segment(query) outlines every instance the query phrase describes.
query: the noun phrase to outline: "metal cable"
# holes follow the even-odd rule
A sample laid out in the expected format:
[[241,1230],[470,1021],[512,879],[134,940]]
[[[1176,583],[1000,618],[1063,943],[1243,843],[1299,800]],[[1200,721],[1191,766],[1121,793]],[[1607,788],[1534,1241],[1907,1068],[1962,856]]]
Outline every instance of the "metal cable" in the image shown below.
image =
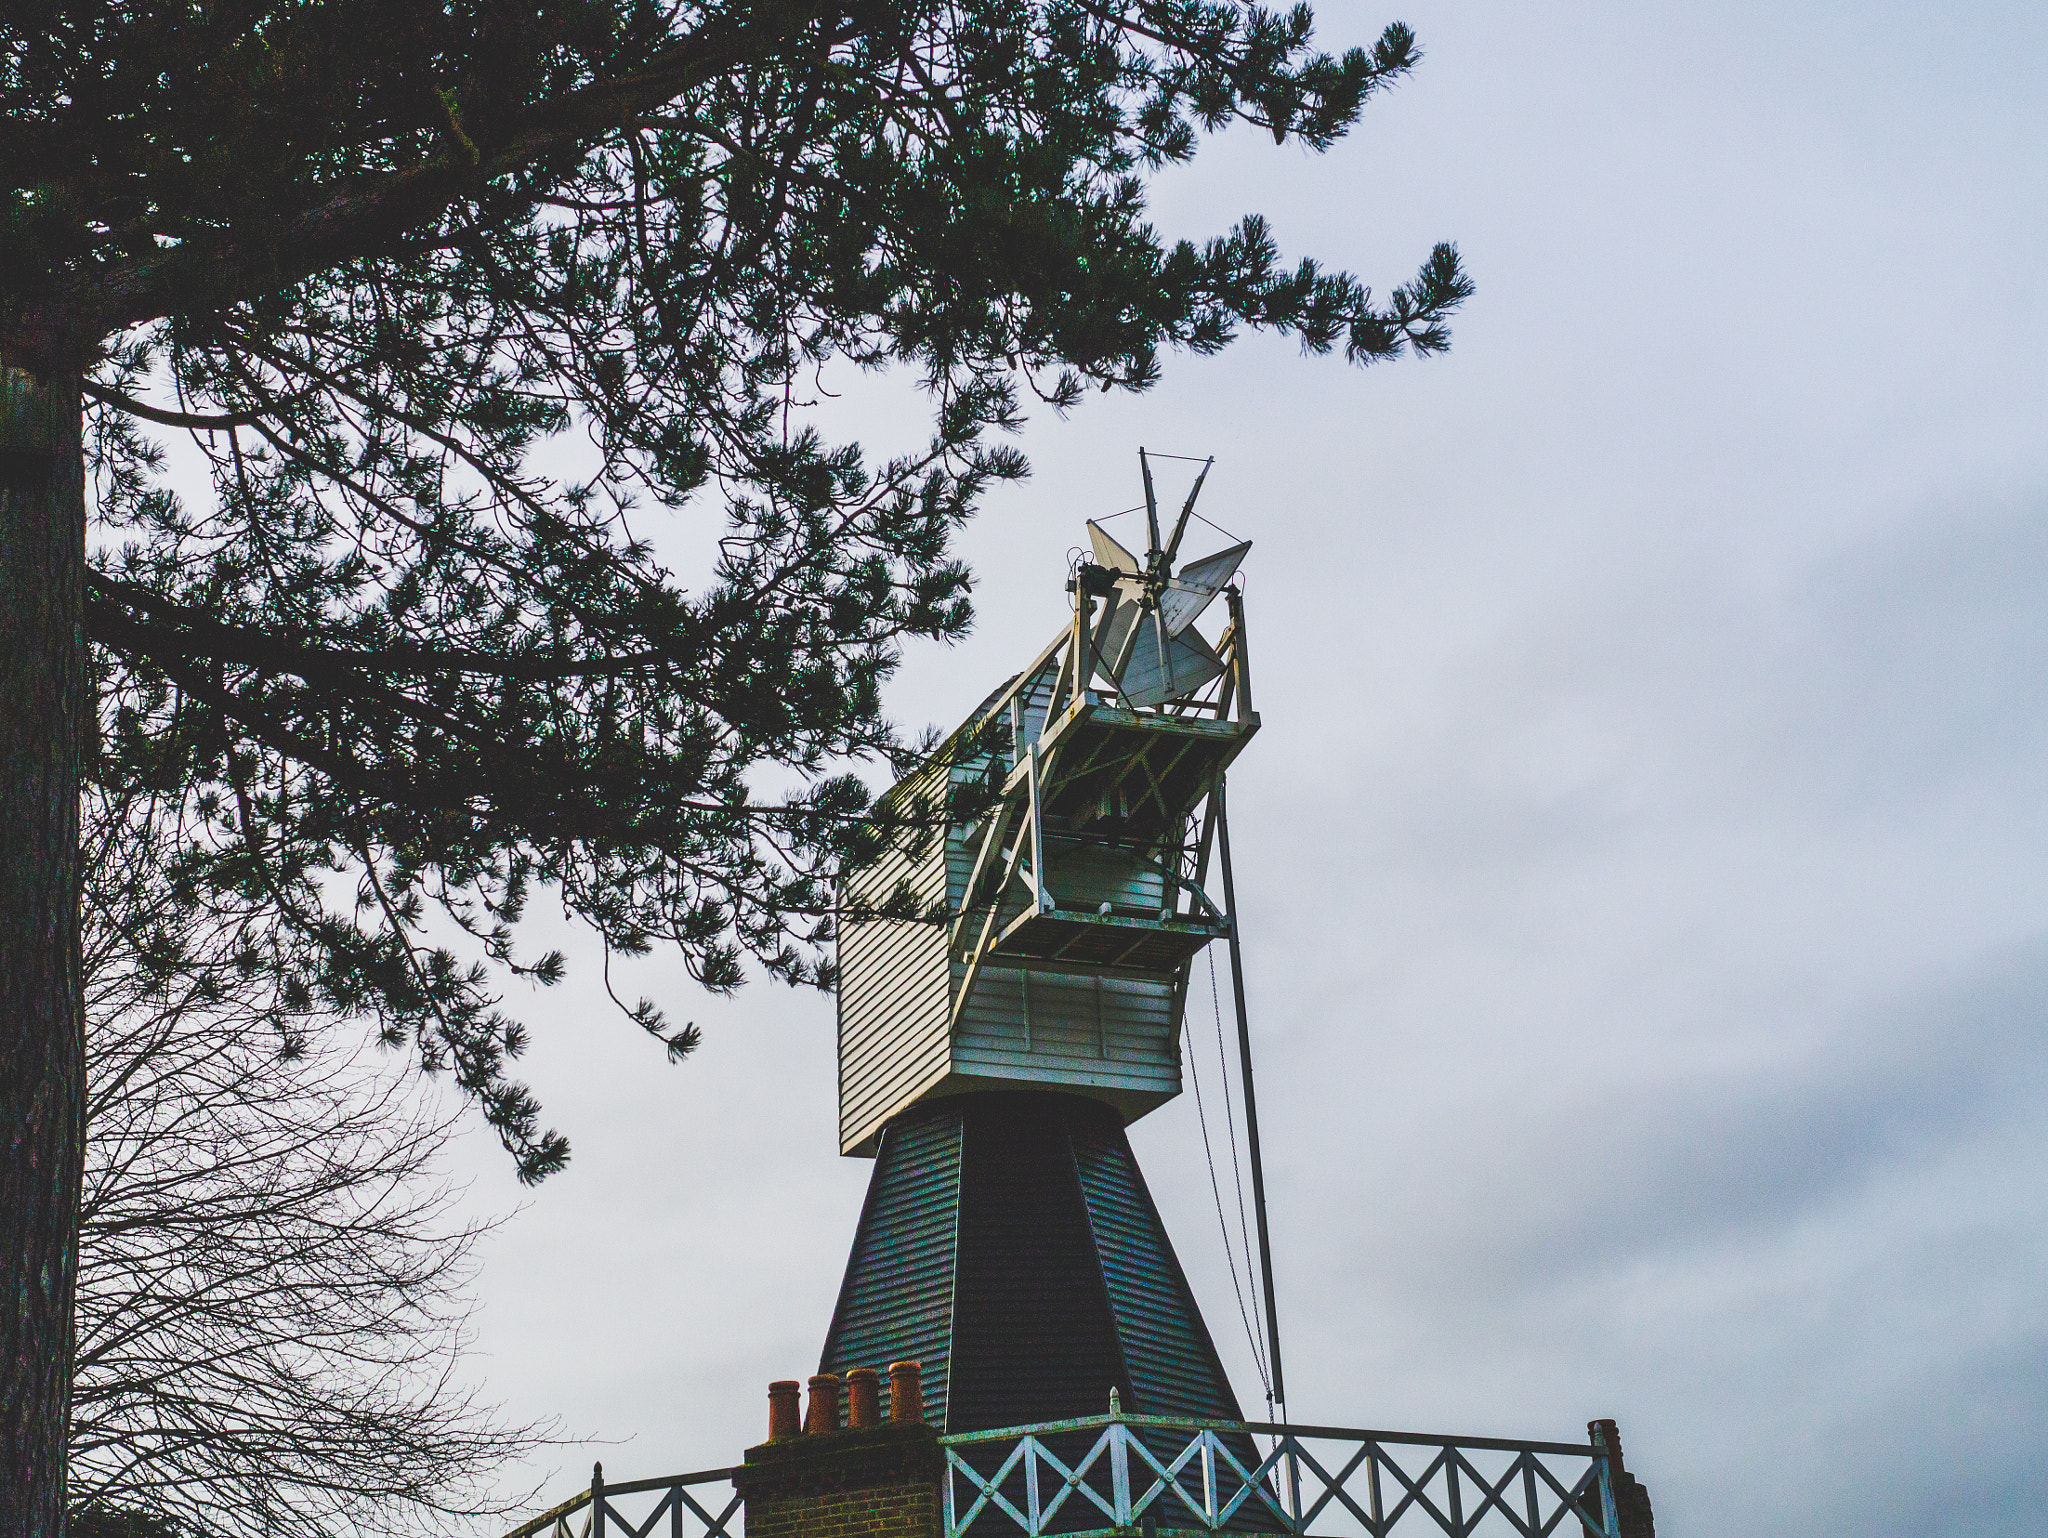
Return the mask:
[[[1244,1279],[1240,1276],[1221,1197],[1212,1144],[1200,1082],[1198,1060],[1194,1047],[1192,1027],[1184,1017],[1187,1057],[1197,1105],[1198,1117],[1214,1201],[1238,1310],[1262,1386],[1270,1403],[1270,1380],[1259,1335],[1255,1328],[1244,1294]],[[1214,998],[1213,964],[1211,970],[1212,1002]]]
[[1227,1048],[1220,1013],[1220,990],[1216,977],[1213,948],[1206,953],[1211,986],[1212,1006],[1222,1079],[1225,1119],[1230,1141],[1230,1153],[1240,1226],[1241,1249],[1245,1259],[1246,1274],[1254,1299],[1258,1297],[1258,1285],[1252,1271],[1253,1252],[1245,1201],[1243,1173],[1235,1131],[1235,1113],[1230,1094]]
[[1234,541],[1241,541],[1242,537],[1229,530],[1198,512],[1190,511],[1193,518],[1205,524],[1217,532]]

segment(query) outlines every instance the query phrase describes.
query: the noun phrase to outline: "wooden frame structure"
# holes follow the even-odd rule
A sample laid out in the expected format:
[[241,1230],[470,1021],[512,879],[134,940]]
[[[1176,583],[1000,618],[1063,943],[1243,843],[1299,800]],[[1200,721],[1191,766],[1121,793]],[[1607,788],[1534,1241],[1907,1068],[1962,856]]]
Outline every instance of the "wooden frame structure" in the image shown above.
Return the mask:
[[[1116,1105],[1128,1122],[1179,1092],[1178,1030],[1190,960],[1208,944],[1231,933],[1229,906],[1204,888],[1216,839],[1223,773],[1258,729],[1241,592],[1225,589],[1230,621],[1214,647],[1185,627],[1171,643],[1200,658],[1200,686],[1156,704],[1131,704],[1113,682],[1148,637],[1146,622],[1179,586],[1168,575],[1146,580],[1083,562],[1070,579],[1071,619],[1026,668],[981,706],[924,768],[890,792],[889,810],[928,827],[962,788],[986,787],[982,806],[916,851],[900,847],[842,878],[840,933],[841,1149],[871,1155],[883,1122],[924,1098],[989,1089],[1068,1087]],[[1143,587],[1140,622],[1106,635],[1117,599]],[[883,904],[907,888],[928,919],[880,917]]]
[[[984,963],[997,955],[1177,974],[1198,950],[1229,933],[1229,914],[1202,887],[1214,826],[1212,809],[1192,842],[1184,835],[1230,763],[1256,730],[1240,594],[1230,591],[1231,623],[1216,651],[1225,668],[1208,695],[1149,708],[1125,706],[1094,676],[1110,664],[1097,654],[1096,600],[1084,565],[1072,583],[1075,622],[983,715],[1008,717],[1013,748],[999,803],[978,827],[974,859],[948,933],[949,949],[966,970],[954,994],[953,1021],[956,1027]],[[1120,865],[1127,880],[1105,878]]]

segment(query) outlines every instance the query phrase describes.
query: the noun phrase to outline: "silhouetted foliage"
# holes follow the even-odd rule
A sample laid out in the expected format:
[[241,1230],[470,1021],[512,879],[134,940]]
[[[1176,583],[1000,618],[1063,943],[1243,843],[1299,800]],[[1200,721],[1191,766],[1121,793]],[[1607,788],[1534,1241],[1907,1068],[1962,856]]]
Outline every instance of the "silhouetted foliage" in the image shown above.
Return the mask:
[[[10,857],[0,864],[0,1102],[25,1134],[0,1147],[0,1226],[13,1308],[0,1321],[0,1519],[42,1538],[61,1523],[65,1338],[83,1114],[70,790],[89,713],[79,613],[108,667],[103,776],[177,803],[179,899],[263,904],[286,1004],[368,1016],[477,1101],[530,1180],[559,1167],[568,1150],[506,1067],[525,1037],[496,1004],[509,978],[552,981],[562,964],[513,943],[536,882],[623,955],[672,944],[708,989],[733,988],[746,968],[830,986],[829,872],[877,837],[859,767],[915,757],[882,717],[879,694],[907,637],[957,638],[968,625],[970,580],[950,542],[988,486],[1026,473],[1007,432],[1032,394],[1064,411],[1089,388],[1146,388],[1166,347],[1211,353],[1248,325],[1363,361],[1441,349],[1467,283],[1448,245],[1381,301],[1346,273],[1282,262],[1256,215],[1203,242],[1163,240],[1146,221],[1146,178],[1234,123],[1321,149],[1418,58],[1405,26],[1337,55],[1314,47],[1310,13],[1216,0],[340,0],[314,5],[251,0],[17,1],[0,10],[0,719]],[[819,432],[812,405],[829,376],[894,368],[922,381],[930,417],[923,447],[882,463]],[[188,501],[171,491],[159,429],[184,432],[211,491]],[[696,1039],[644,999],[628,1012],[679,1057]]]
[[[961,635],[971,586],[950,541],[989,484],[1026,473],[1001,434],[1030,392],[1066,410],[1090,387],[1144,389],[1165,346],[1211,353],[1247,324],[1364,361],[1438,349],[1467,284],[1448,245],[1382,303],[1345,273],[1282,263],[1257,216],[1204,243],[1163,241],[1146,221],[1145,176],[1234,122],[1321,149],[1419,56],[1405,26],[1337,56],[1313,47],[1309,13],[1223,3],[651,4],[638,0],[432,6],[367,1],[311,8],[248,4],[10,7],[0,70],[0,344],[13,364],[86,369],[97,514],[110,546],[89,580],[90,632],[118,661],[107,749],[123,775],[191,798],[191,881],[262,896],[299,936],[284,985],[350,1010],[363,1006],[476,1097],[532,1179],[566,1153],[504,1068],[524,1037],[495,1006],[502,977],[554,978],[560,958],[518,959],[512,933],[537,881],[623,954],[671,943],[711,990],[736,986],[747,958],[788,981],[831,984],[826,878],[869,804],[853,765],[913,754],[882,717],[878,695],[905,637]],[[928,445],[880,465],[810,425],[824,368],[912,369],[932,407]],[[154,435],[189,430],[214,483],[204,506],[172,494]],[[643,1000],[630,1013],[680,1056],[696,1039]],[[430,940],[433,918],[469,933],[470,959]]]
[[461,1217],[440,1168],[453,1113],[435,1113],[392,1063],[367,1061],[290,993],[289,974],[274,965],[281,934],[261,902],[192,901],[177,889],[178,804],[96,791],[87,797],[84,922],[89,1100],[69,1469],[74,1533],[119,1538],[328,1538],[332,1535],[446,1530],[435,1518],[502,1513],[519,1502],[492,1486],[504,1462],[541,1441],[535,1429],[504,1425],[458,1381],[472,1247],[488,1226]]

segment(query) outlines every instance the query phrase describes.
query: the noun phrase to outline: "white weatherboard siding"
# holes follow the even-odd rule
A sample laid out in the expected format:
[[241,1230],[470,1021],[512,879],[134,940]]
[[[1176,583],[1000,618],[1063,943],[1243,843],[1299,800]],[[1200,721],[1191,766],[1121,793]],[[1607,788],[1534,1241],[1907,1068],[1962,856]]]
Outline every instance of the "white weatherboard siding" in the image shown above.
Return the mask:
[[[911,1103],[946,1074],[950,989],[944,926],[915,920],[869,920],[842,923],[839,938],[839,1013],[840,1141],[843,1152],[872,1152],[873,1139],[889,1116]],[[895,849],[846,880],[847,907],[880,902],[905,883],[921,904],[937,903],[944,895],[945,859],[937,845],[913,859]]]
[[[1132,1121],[1180,1092],[1180,1069],[1175,984],[1170,976],[996,955],[983,965],[953,1029],[954,1004],[966,982],[967,966],[948,953],[946,927],[938,923],[861,918],[840,923],[840,1140],[842,1153],[873,1156],[882,1125],[918,1101],[979,1090],[1063,1088],[1103,1100]],[[1164,874],[1151,859],[1136,851],[1051,829],[1045,835],[1048,886],[1061,908],[1090,914],[1105,904],[1122,916],[1155,916],[1168,901]],[[913,858],[896,849],[845,878],[845,908],[879,905],[903,884],[923,903],[957,915],[989,825],[984,822],[950,827],[942,842]],[[1019,709],[992,708],[1030,740],[1042,727],[1059,662],[1051,657],[1016,697]],[[941,771],[934,769],[894,792],[898,804],[939,812]],[[943,771],[950,785],[978,783],[989,766],[986,758],[962,758]],[[997,934],[1023,912],[1028,898],[1017,882],[1000,903]],[[997,747],[996,770],[1009,771],[1010,749]],[[989,718],[979,714],[962,732]]]

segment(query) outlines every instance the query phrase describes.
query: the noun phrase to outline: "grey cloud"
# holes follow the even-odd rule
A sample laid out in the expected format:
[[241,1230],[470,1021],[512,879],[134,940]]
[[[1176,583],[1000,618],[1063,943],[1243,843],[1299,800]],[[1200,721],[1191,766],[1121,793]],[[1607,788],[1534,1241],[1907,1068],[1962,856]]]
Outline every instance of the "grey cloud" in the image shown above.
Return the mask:
[[1868,1193],[1872,1186],[1939,1159],[1959,1141],[1974,1142],[2015,1117],[2037,1117],[2048,1100],[2048,940],[1986,960],[1974,974],[1922,997],[1844,1019],[1817,1045],[1736,1069],[1673,1075],[1651,1082],[1611,1079],[1590,1065],[1576,1091],[1531,1112],[1507,1098],[1474,1100],[1415,1143],[1391,1152],[1402,1199],[1382,1220],[1405,1237],[1402,1269],[1417,1286],[1475,1288],[1561,1287],[1577,1277],[1782,1228]]

